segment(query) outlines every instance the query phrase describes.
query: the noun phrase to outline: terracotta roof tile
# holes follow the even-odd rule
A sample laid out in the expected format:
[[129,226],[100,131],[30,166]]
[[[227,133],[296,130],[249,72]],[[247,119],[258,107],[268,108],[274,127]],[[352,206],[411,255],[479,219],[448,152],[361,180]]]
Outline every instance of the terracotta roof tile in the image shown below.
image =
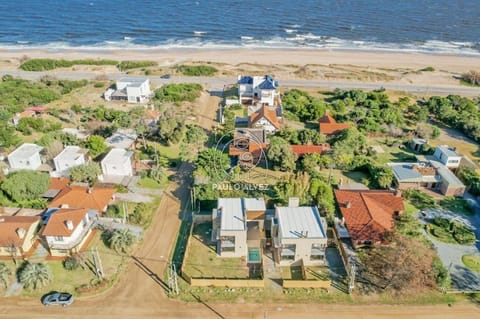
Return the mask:
[[320,145],[291,145],[292,150],[297,156],[301,156],[307,154],[317,153],[320,154],[326,151],[330,150],[330,145],[327,143]]
[[257,121],[258,121],[263,118],[267,119],[276,129],[281,129],[281,125],[278,119],[276,109],[264,105],[256,112],[252,113],[249,117],[249,127],[253,127]]
[[[76,228],[82,221],[82,220],[88,213],[89,209],[81,208],[83,209],[60,209],[51,214],[45,227],[42,233],[43,236],[70,236]],[[67,221],[71,221],[73,226],[72,229],[68,229],[67,225]]]
[[395,213],[403,211],[404,207],[402,198],[395,195],[393,191],[370,190],[335,190],[335,196],[342,215],[345,219],[346,226],[354,243],[368,241],[373,243],[383,241],[385,233],[393,230],[393,218]]
[[328,113],[330,112],[326,112],[324,116],[319,119],[319,129],[320,133],[327,135],[331,135],[336,134],[341,131],[346,129],[351,125],[348,123],[337,123],[335,119]]
[[17,233],[17,230],[21,228],[27,232],[32,226],[40,221],[40,217],[36,216],[0,216],[0,247],[7,247],[12,245],[12,244],[18,247],[22,246],[26,238],[26,235],[24,238],[20,238]]
[[68,186],[68,185],[70,181],[68,178],[61,177],[61,178],[52,177],[51,176],[50,181],[49,189],[52,189],[61,190]]
[[49,207],[60,207],[67,204],[69,208],[82,208],[93,209],[102,212],[104,209],[110,202],[116,190],[112,188],[92,187],[89,192],[89,188],[78,186],[67,186],[57,195],[49,205]]

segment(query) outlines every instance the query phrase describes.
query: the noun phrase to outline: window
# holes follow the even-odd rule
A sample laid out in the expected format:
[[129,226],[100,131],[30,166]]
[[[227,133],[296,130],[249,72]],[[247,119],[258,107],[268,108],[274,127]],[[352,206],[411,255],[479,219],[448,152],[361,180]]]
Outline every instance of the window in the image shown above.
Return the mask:
[[281,260],[293,260],[295,259],[296,249],[296,244],[284,244],[281,249],[280,256]]
[[220,239],[221,243],[220,241],[221,252],[235,252],[235,236],[222,236]]
[[459,160],[449,160],[448,163],[451,164],[455,164],[459,163]]
[[313,260],[323,260],[324,258],[325,253],[326,245],[321,243],[314,243],[313,245],[312,243],[311,250],[310,259]]
[[54,240],[57,241],[63,241],[64,240],[63,236],[54,236]]

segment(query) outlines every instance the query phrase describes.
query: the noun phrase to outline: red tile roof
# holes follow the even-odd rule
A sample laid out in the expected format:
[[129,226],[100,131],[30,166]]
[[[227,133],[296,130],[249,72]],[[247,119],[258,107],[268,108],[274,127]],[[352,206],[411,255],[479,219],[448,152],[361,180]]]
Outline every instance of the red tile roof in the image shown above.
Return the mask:
[[51,177],[50,180],[50,184],[48,189],[52,189],[61,190],[68,186],[69,182],[70,182],[68,178],[60,177],[62,178]]
[[26,238],[26,234],[23,238],[20,238],[16,231],[19,229],[24,229],[27,233],[30,228],[40,220],[40,217],[36,216],[0,216],[0,247],[6,247],[14,245],[16,247],[22,246]]
[[320,145],[291,145],[292,151],[298,156],[302,156],[306,154],[309,154],[316,153],[320,154],[326,151],[330,150],[330,145],[327,143]]
[[343,130],[347,129],[350,125],[349,123],[337,123],[335,119],[330,115],[328,111],[327,111],[323,117],[319,119],[319,129],[320,133],[327,135],[333,135],[338,133]]
[[[81,209],[60,209],[51,214],[45,227],[42,233],[43,236],[71,236],[73,232],[76,228],[82,221],[82,220],[87,214],[89,210],[83,208]],[[71,221],[73,226],[72,229],[68,229],[67,225],[67,221]]]
[[112,188],[94,187],[89,189],[89,188],[78,186],[67,186],[57,195],[49,205],[49,207],[60,207],[67,204],[69,208],[84,208],[97,210],[99,212],[103,212],[105,207],[109,204],[116,190]]
[[369,241],[372,243],[383,242],[385,233],[392,231],[394,223],[393,218],[395,213],[404,211],[404,207],[402,198],[391,191],[373,190],[335,190],[335,196],[339,207],[354,245],[363,243]]
[[270,122],[276,129],[281,129],[281,125],[279,121],[277,116],[277,112],[275,108],[271,108],[265,105],[263,105],[257,112],[253,113],[249,116],[249,127],[253,127],[257,121],[258,121],[263,118],[264,118]]

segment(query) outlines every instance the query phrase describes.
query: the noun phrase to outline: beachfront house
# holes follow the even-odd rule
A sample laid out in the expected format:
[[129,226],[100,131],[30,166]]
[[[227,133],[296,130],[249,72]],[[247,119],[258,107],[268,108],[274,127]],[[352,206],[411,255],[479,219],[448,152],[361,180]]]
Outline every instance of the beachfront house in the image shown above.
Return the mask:
[[396,191],[374,190],[359,190],[337,189],[333,191],[342,216],[342,222],[337,228],[344,231],[336,231],[343,234],[342,238],[350,238],[354,248],[384,243],[388,233],[393,231],[394,223],[394,219],[404,211],[404,207],[400,192]]
[[[212,210],[212,239],[217,245],[217,254],[221,257],[247,257],[248,251],[253,249],[260,251],[265,237],[264,228],[265,214],[266,208],[264,200],[260,198],[218,198],[217,208]],[[248,262],[261,262],[257,260],[254,261],[248,260]]]
[[280,105],[278,87],[278,81],[274,80],[271,76],[267,75],[263,76],[245,76],[239,75],[237,83],[238,87],[239,104],[254,104],[258,103],[263,105],[276,106]]
[[86,151],[77,146],[66,146],[63,151],[58,154],[53,160],[55,168],[55,171],[51,172],[52,176],[56,177],[69,176],[69,170],[74,167],[85,164],[86,162]]
[[49,215],[48,219],[42,233],[51,255],[61,257],[71,255],[79,252],[84,249],[92,233],[93,228],[97,219],[98,211],[84,208],[78,209],[60,208]]
[[24,143],[8,155],[8,161],[11,169],[14,170],[26,169],[29,170],[35,170],[39,168],[42,164],[40,153],[43,149],[43,147],[30,143]]
[[455,169],[459,167],[462,159],[462,156],[457,153],[455,148],[453,148],[447,145],[439,145],[441,146],[437,146],[434,152],[433,156],[444,165],[448,168],[451,169]]
[[317,207],[305,207],[299,206],[291,199],[288,207],[275,207],[275,216],[272,221],[271,228],[271,232],[273,240],[273,253],[275,262],[281,266],[313,266],[325,264],[325,252],[327,245],[327,224],[325,218],[321,217]]
[[115,89],[111,88],[107,89],[104,94],[105,100],[110,101],[125,101],[129,103],[144,103],[148,102],[151,96],[150,86],[150,82],[148,78],[123,77],[116,82]]
[[129,176],[133,176],[133,151],[128,151],[122,148],[113,148],[105,157],[101,162],[101,166],[104,177],[111,176],[117,176],[122,177]]
[[37,216],[0,216],[0,257],[26,257],[34,248],[34,244],[36,240],[35,235],[41,218]]

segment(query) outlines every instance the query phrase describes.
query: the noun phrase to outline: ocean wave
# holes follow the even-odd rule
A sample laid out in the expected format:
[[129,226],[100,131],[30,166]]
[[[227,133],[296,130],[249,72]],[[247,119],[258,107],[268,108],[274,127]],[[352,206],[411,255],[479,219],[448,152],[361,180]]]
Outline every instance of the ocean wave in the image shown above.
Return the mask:
[[197,36],[180,40],[174,39],[150,45],[133,42],[133,38],[125,37],[120,41],[109,40],[90,45],[74,45],[68,42],[55,42],[40,44],[36,44],[25,41],[17,41],[16,43],[0,45],[0,49],[15,50],[21,49],[72,50],[118,50],[122,49],[135,50],[176,49],[233,49],[237,48],[286,49],[323,49],[356,50],[398,52],[411,52],[468,55],[480,56],[480,42],[464,42],[454,41],[450,42],[435,40],[431,40],[423,42],[401,43],[390,43],[362,40],[347,40],[334,37],[321,36],[309,33],[305,34],[297,34],[293,37],[272,37],[265,39],[260,39],[248,36],[241,36],[235,40],[227,41],[217,41],[209,40],[205,37]]
[[298,32],[298,30],[296,29],[284,29],[284,31],[288,34],[290,34]]
[[193,31],[194,35],[197,36],[202,36],[208,33],[205,31]]

